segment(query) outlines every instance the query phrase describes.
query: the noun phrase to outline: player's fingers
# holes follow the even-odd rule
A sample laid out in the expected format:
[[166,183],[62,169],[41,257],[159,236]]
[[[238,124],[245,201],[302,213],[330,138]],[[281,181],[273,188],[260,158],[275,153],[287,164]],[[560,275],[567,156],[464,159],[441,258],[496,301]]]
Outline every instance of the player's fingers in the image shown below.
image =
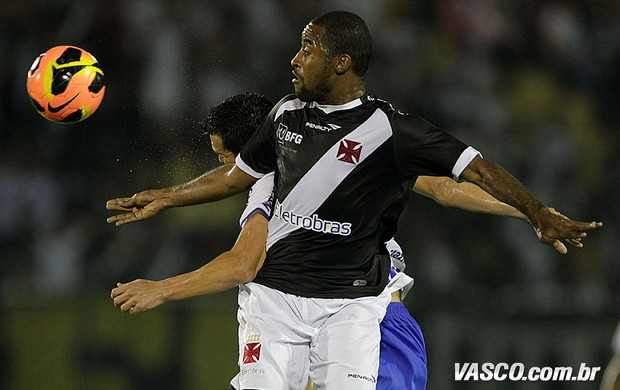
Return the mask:
[[583,242],[582,244],[581,239],[566,239],[565,241],[569,244],[573,246],[578,248],[582,248],[583,246]]
[[113,302],[116,307],[120,307],[124,312],[123,308],[127,303],[129,299],[129,297],[123,294],[119,294],[113,298]]
[[123,283],[118,282],[116,287],[111,290],[111,298],[114,299],[121,294],[126,290]]
[[568,230],[566,231],[562,231],[555,234],[554,235],[559,238],[567,240],[570,239],[576,240],[580,240],[587,237],[587,233],[583,231],[577,230]]
[[559,240],[555,239],[553,243],[553,247],[561,254],[565,254],[569,251],[568,250],[564,244]]
[[120,216],[120,213],[119,215],[115,215],[107,218],[106,221],[108,223],[115,223],[119,220]]
[[541,233],[537,229],[537,233],[540,241],[541,242],[547,245],[553,246],[555,250],[559,252],[560,254],[564,254],[567,253],[567,248],[559,240],[554,237],[551,237]]
[[106,203],[106,209],[111,210],[125,211],[131,209],[131,205],[129,203],[130,198],[115,198],[117,199],[108,200]]
[[120,308],[122,312],[128,312],[134,306],[133,299],[132,301],[131,299],[126,301],[120,305]]
[[134,222],[140,220],[140,218],[135,214],[131,212],[127,212],[127,213],[115,215],[110,217],[106,219],[107,223],[113,223],[117,226],[120,226],[124,224]]
[[580,231],[590,231],[596,229],[597,229],[603,226],[603,222],[594,222],[596,221],[588,222],[582,222],[574,221],[573,220],[574,224],[572,227],[573,230]]
[[111,216],[106,219],[107,223],[115,223],[117,226],[125,223],[132,222],[139,219],[133,212],[128,212],[120,214],[119,214],[112,216]]
[[[123,215],[122,217],[117,219],[115,222],[115,226],[120,226],[124,224],[129,223],[131,222],[130,217],[129,219],[127,215]],[[131,215],[130,213],[129,215]]]
[[597,229],[603,227],[603,222],[596,222],[594,221],[589,223],[589,230]]
[[140,220],[143,219],[139,217],[134,214],[130,213],[126,213],[128,214],[114,224],[117,226],[120,226],[125,224],[135,222]]

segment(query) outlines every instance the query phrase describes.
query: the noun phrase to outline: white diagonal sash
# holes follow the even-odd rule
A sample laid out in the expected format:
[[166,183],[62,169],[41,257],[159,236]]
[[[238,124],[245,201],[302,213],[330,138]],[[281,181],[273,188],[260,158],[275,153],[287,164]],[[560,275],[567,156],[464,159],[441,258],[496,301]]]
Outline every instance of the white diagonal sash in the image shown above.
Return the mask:
[[[347,140],[361,143],[362,149],[358,164],[362,162],[392,136],[392,129],[385,113],[381,110],[377,109],[370,118],[353,131],[342,138],[331,147],[299,181],[284,200],[280,201],[281,210],[292,212],[296,214],[311,217],[315,212],[333,192],[344,179],[356,168],[357,164],[347,163],[337,159],[337,154],[342,140]],[[269,224],[269,236],[267,242],[267,249],[281,239],[300,228],[279,218],[274,215]]]

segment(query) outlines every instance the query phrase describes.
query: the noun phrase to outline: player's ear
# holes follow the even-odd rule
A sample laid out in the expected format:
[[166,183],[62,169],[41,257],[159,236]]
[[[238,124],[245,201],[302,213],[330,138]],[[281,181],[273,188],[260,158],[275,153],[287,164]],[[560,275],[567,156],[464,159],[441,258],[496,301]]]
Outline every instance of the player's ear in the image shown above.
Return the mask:
[[352,66],[352,60],[350,56],[346,54],[342,54],[335,57],[335,71],[337,75],[341,75],[347,72]]

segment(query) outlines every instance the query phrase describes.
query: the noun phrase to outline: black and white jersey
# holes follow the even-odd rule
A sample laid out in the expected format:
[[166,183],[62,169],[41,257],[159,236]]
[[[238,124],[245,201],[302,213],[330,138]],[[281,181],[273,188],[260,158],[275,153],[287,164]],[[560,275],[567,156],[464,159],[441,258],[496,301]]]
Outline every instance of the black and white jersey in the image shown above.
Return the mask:
[[267,246],[267,259],[254,281],[283,292],[307,297],[326,298],[352,298],[380,294],[388,279],[390,264],[384,243],[395,234],[397,220],[394,216],[394,204],[403,199],[403,182],[410,186],[419,175],[458,176],[479,152],[418,117],[409,115],[395,109],[387,102],[372,96],[365,96],[343,105],[333,106],[319,105],[314,102],[303,102],[291,95],[281,100],[274,108],[263,125],[243,148],[236,162],[239,168],[257,178],[274,170],[274,202]]

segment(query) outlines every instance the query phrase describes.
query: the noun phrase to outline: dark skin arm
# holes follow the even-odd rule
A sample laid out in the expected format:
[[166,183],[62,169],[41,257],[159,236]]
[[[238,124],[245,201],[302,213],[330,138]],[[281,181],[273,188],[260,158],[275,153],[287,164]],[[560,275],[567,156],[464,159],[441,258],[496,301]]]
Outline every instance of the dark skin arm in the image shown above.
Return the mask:
[[557,251],[565,255],[567,251],[560,240],[567,240],[567,242],[572,243],[587,236],[587,232],[599,228],[604,224],[600,222],[584,222],[574,221],[556,212],[546,206],[529,192],[522,184],[506,171],[496,164],[479,156],[474,158],[461,175],[462,178],[477,185],[497,199],[513,206],[527,216],[535,230],[540,241],[545,244],[553,246]]
[[193,180],[177,186],[139,192],[130,197],[112,199],[106,202],[106,209],[111,210],[121,211],[122,213],[107,218],[107,223],[113,223],[117,226],[150,218],[158,214],[167,208],[193,205],[220,200],[248,189],[257,179],[247,174],[232,163],[215,169]]

